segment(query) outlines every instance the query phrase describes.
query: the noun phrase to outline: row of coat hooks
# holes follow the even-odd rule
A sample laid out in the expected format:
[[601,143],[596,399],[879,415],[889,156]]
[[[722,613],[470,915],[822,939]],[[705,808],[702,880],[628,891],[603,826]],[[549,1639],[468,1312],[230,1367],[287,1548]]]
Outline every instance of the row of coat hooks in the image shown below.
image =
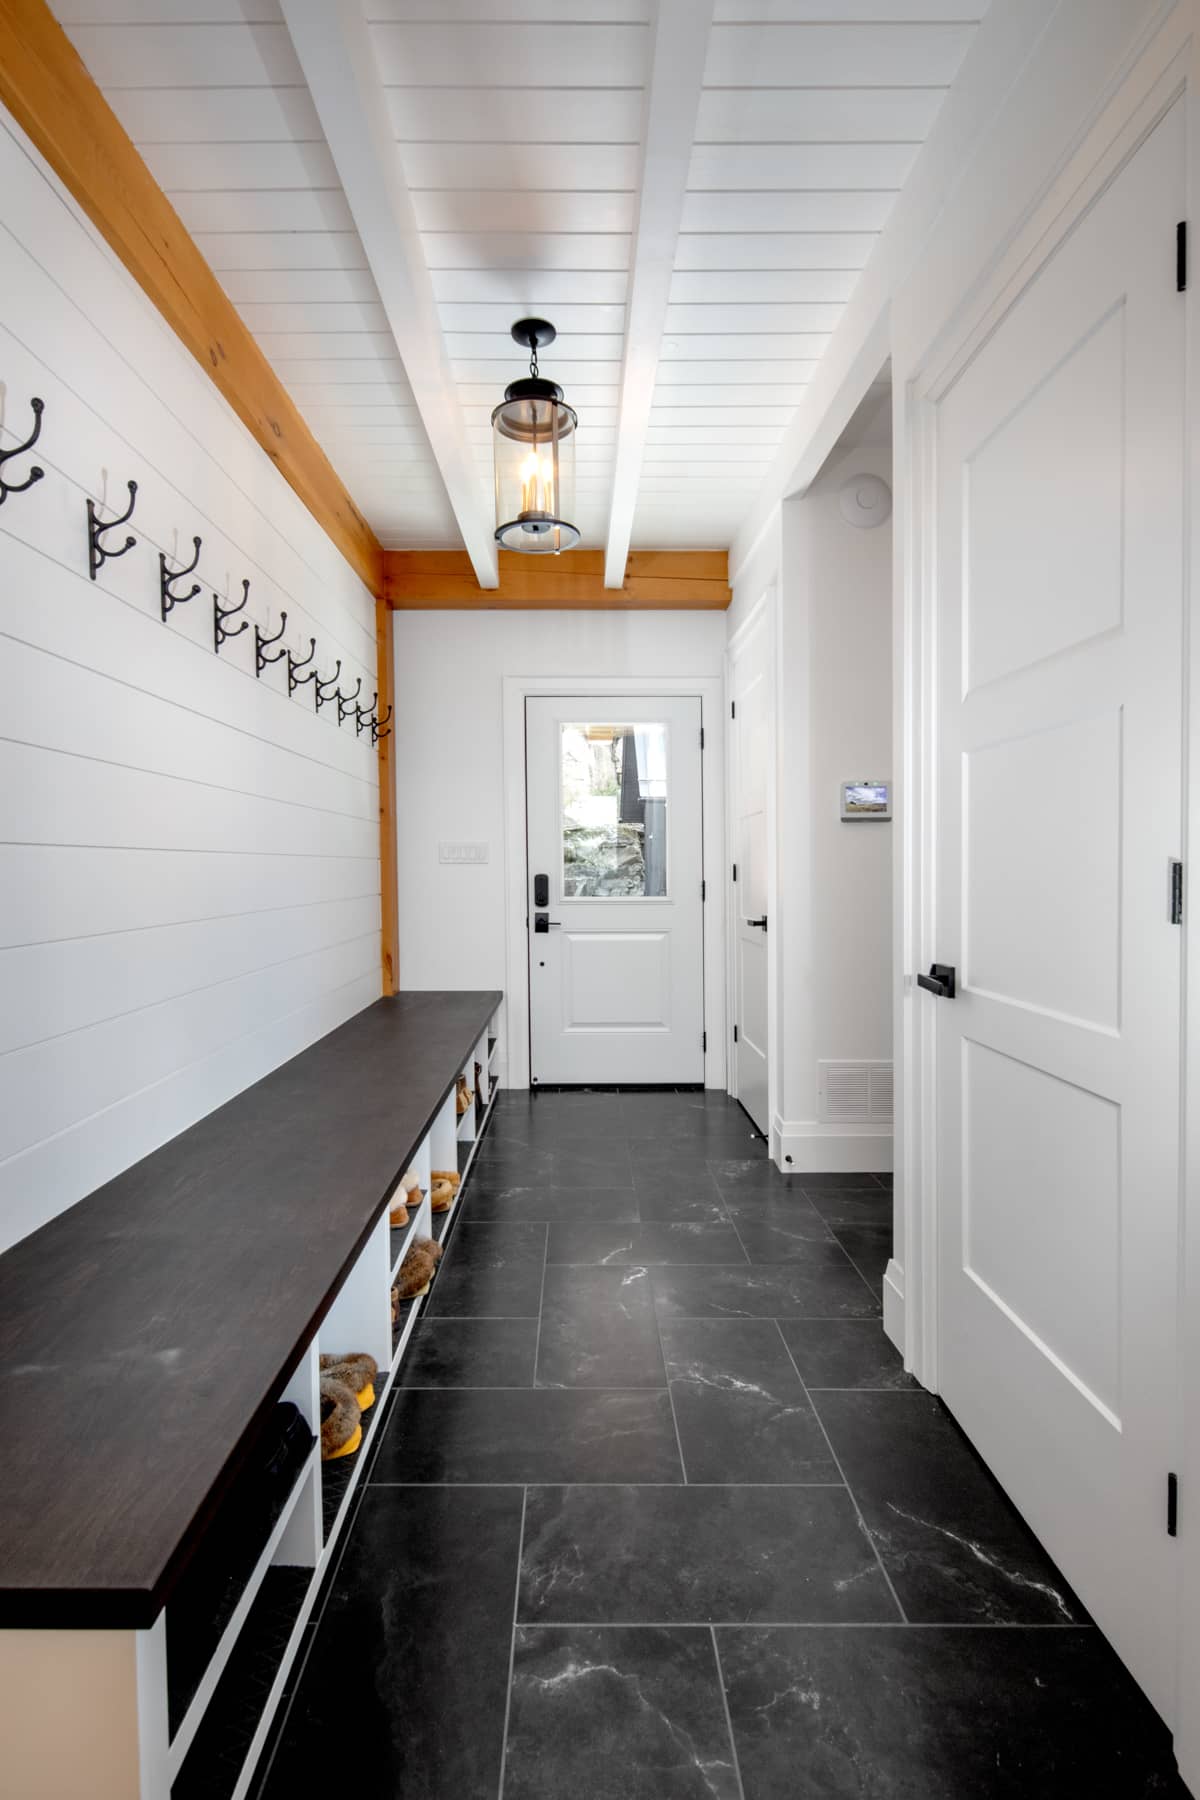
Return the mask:
[[[290,697],[307,684],[312,686],[316,712],[336,703],[338,727],[352,717],[357,737],[370,730],[373,745],[390,734],[391,705],[380,719],[377,692],[368,707],[361,704],[362,676],[348,694],[341,691],[342,660],[338,658],[331,674],[322,677],[317,664],[315,638],[309,637],[307,655],[297,656],[281,641],[287,628],[287,611],[281,611],[279,631],[267,636],[254,621],[255,677],[260,679],[267,668],[286,659],[287,690]],[[128,504],[118,516],[102,521],[91,498],[87,500],[89,578],[95,582],[106,562],[122,556],[135,547],[138,539],[128,533],[120,547],[109,547],[108,536],[131,522],[137,499],[137,482],[127,481]],[[174,608],[197,599],[203,584],[194,581],[185,592],[181,586],[198,568],[202,544],[201,536],[192,537],[193,555],[185,565],[171,570],[165,555],[160,551],[160,616],[165,623]],[[6,463],[31,451],[40,436],[45,403],[35,396],[30,403],[35,422],[29,439],[9,451],[0,450],[0,506],[10,495],[26,491],[45,476],[43,468],[34,466],[23,481],[10,484],[3,475]],[[246,617],[232,627],[225,622],[247,610],[251,582],[243,579],[241,601],[224,607],[218,594],[212,593],[214,653],[220,655],[223,645],[248,630],[252,621]]]

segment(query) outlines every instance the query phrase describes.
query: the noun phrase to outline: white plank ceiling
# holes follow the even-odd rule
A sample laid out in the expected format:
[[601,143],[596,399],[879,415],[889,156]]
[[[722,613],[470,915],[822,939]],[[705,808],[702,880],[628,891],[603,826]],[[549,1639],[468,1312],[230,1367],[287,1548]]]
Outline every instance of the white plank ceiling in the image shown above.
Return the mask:
[[[988,0],[694,0],[712,22],[631,529],[633,547],[726,547],[763,477],[967,50]],[[579,412],[577,520],[586,546],[605,548],[612,499],[626,315],[653,44],[654,0],[362,0],[438,310],[453,383],[479,467],[480,510],[492,511],[490,411],[523,364],[508,327],[527,311],[551,317],[561,336],[541,362]],[[388,547],[457,547],[461,533],[278,0],[51,0],[57,16],[381,539]]]

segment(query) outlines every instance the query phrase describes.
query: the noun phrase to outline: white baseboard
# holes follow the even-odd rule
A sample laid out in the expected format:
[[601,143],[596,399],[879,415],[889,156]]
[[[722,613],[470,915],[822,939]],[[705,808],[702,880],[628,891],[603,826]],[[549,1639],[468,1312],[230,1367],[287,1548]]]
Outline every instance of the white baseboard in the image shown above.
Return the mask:
[[904,1357],[905,1351],[905,1307],[903,1278],[903,1270],[893,1257],[889,1262],[884,1279],[883,1302],[883,1325],[885,1333]]
[[772,1153],[783,1173],[848,1172],[877,1173],[893,1170],[893,1135],[891,1129],[883,1130],[871,1124],[826,1123],[814,1120],[790,1121],[775,1120],[772,1132]]

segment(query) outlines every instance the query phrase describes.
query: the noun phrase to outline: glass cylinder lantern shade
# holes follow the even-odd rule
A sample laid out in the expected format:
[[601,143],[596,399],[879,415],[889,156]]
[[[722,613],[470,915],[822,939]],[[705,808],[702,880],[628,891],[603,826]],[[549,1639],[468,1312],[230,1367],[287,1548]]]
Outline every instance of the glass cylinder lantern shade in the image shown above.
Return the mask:
[[492,413],[495,479],[496,539],[504,548],[525,553],[553,554],[577,544],[581,533],[569,518],[574,509],[576,413],[563,402],[562,390],[550,381],[532,377],[508,385],[504,401]]

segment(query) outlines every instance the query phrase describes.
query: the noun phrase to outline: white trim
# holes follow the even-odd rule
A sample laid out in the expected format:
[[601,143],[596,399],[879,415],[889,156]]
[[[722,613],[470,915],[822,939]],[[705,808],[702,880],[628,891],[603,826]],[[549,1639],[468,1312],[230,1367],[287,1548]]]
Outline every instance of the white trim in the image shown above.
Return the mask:
[[888,1264],[884,1279],[883,1298],[883,1330],[897,1348],[903,1353],[905,1341],[905,1305],[903,1279],[903,1270],[893,1257]]
[[799,1174],[819,1172],[889,1173],[893,1166],[893,1135],[890,1129],[882,1130],[876,1125],[846,1122],[831,1125],[815,1120],[789,1121],[773,1116],[772,1141],[779,1146],[775,1159],[784,1174]]
[[506,798],[504,840],[505,880],[506,1001],[502,1032],[505,1086],[516,1088],[530,1087],[526,838],[525,698],[541,695],[694,695],[700,698],[705,741],[703,795],[703,875],[709,895],[704,908],[705,1058],[705,1087],[726,1088],[726,990],[725,957],[726,888],[720,873],[726,847],[725,812],[725,683],[723,677],[609,677],[599,674],[589,677],[504,677],[503,682],[503,773]]

